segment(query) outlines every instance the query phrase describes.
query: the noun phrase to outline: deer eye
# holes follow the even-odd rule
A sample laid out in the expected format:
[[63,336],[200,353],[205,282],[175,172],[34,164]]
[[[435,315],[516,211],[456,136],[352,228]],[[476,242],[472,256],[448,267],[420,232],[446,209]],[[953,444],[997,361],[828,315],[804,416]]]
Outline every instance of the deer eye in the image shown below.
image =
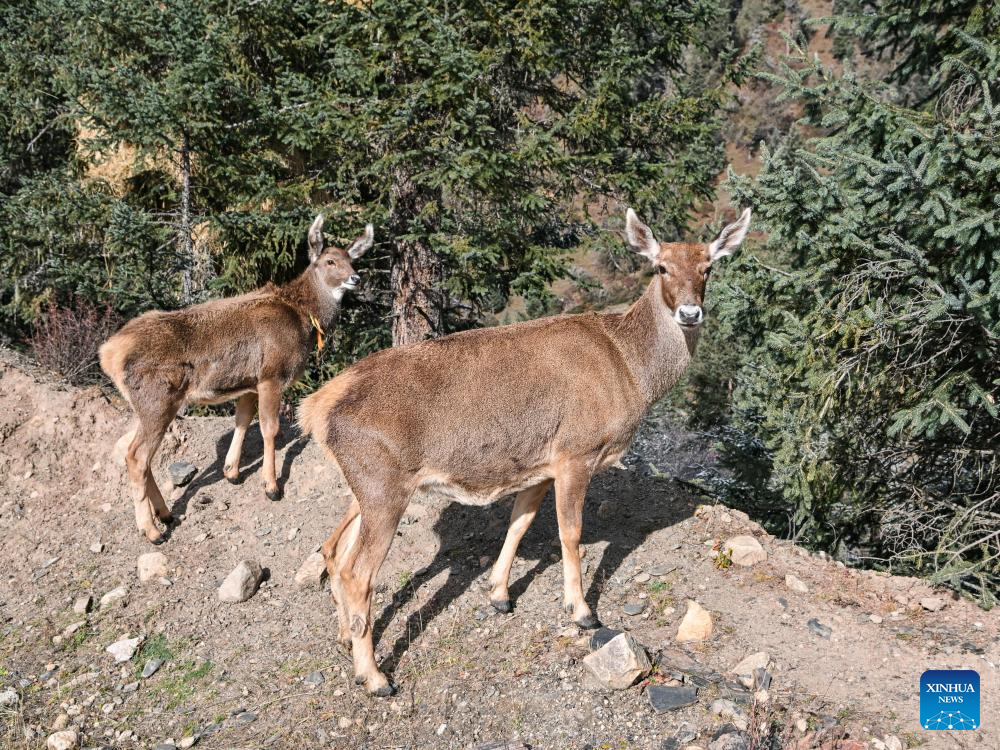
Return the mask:
[[331,266],[335,264],[335,261],[332,259],[330,259],[325,263],[329,266]]

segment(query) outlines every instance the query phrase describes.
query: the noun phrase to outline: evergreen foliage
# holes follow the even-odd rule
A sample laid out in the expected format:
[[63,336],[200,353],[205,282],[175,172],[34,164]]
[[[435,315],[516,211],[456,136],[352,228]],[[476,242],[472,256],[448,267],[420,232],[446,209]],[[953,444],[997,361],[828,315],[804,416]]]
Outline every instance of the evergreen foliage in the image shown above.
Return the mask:
[[[729,499],[755,510],[798,539],[838,550],[843,557],[921,573],[975,595],[985,606],[993,605],[1000,580],[1000,438],[1000,132],[1000,39],[956,30],[949,46],[909,49],[901,70],[930,54],[944,54],[927,89],[940,92],[924,106],[912,109],[895,102],[888,87],[832,72],[800,53],[775,79],[804,112],[803,124],[822,134],[802,142],[800,135],[763,154],[758,178],[730,180],[738,202],[754,205],[756,228],[767,231],[766,264],[749,254],[735,260],[714,290],[718,325],[711,338],[740,352],[730,374],[735,384],[729,417],[722,429],[725,458],[733,474],[715,481]],[[969,28],[952,17],[948,29]]]

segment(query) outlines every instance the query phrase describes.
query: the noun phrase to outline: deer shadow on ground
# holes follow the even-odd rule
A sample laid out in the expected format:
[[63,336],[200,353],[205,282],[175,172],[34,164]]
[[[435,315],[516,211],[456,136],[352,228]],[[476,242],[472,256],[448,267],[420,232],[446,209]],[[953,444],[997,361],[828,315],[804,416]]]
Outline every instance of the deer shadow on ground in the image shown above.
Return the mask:
[[[394,616],[405,608],[423,587],[445,570],[448,578],[432,593],[431,598],[408,616],[402,631],[380,666],[391,675],[403,655],[439,615],[479,580],[486,578],[502,546],[514,497],[484,506],[471,506],[453,502],[444,507],[433,527],[441,546],[430,564],[415,573],[413,581],[400,585],[373,625],[373,634],[377,644]],[[601,614],[600,598],[605,582],[617,573],[626,559],[655,532],[674,525],[693,515],[698,501],[683,486],[666,477],[645,474],[642,465],[630,470],[613,469],[595,478],[588,491],[584,512],[582,545],[608,542],[601,555],[588,555],[589,569],[584,575],[585,599],[600,620]],[[517,559],[530,565],[521,576],[512,571],[509,591],[514,613],[518,614],[518,599],[552,564],[561,567],[553,490],[549,490],[535,520],[518,547]],[[561,585],[546,598],[552,605],[548,616],[567,625],[572,624],[561,608]],[[488,598],[488,588],[484,586],[479,593],[482,600],[477,618],[494,617]],[[612,511],[597,514],[602,502],[610,502]],[[491,561],[484,567],[479,561],[486,556]]]
[[[171,510],[174,520],[163,535],[166,541],[175,529],[183,525],[181,518],[186,516],[191,502],[200,491],[221,481],[228,482],[223,473],[225,460],[233,435],[233,428],[220,435],[216,443],[216,457],[208,467],[198,472],[192,482],[185,486],[183,495],[173,503]],[[234,484],[240,485],[258,483],[256,490],[263,498],[263,481],[259,475],[263,462],[264,445],[258,421],[254,420],[247,430],[242,451],[239,477]],[[283,418],[279,418],[279,432],[275,440],[276,461],[282,461],[277,479],[279,488],[283,489],[288,479],[292,464],[308,443],[308,437],[301,435],[296,426]],[[200,494],[200,502],[207,504],[212,501],[208,492]],[[287,446],[288,450],[279,455]]]

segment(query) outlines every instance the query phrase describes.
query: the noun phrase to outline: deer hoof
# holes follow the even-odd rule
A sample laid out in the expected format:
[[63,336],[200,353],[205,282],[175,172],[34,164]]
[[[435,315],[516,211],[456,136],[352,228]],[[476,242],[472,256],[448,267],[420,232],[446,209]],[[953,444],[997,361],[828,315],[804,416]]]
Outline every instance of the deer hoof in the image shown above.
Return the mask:
[[575,621],[575,622],[580,628],[588,630],[596,629],[601,627],[601,623],[596,617],[591,614],[589,614]]
[[230,484],[237,485],[241,483],[240,474],[237,472],[232,474],[228,473],[224,474],[225,478]]
[[394,688],[390,685],[384,685],[370,691],[370,694],[376,697],[383,698],[392,696],[395,692]]
[[511,612],[512,608],[510,600],[491,600],[491,605],[497,612],[505,614]]
[[281,499],[283,494],[282,490],[280,488],[276,488],[273,490],[265,490],[265,495],[269,501],[277,501]]

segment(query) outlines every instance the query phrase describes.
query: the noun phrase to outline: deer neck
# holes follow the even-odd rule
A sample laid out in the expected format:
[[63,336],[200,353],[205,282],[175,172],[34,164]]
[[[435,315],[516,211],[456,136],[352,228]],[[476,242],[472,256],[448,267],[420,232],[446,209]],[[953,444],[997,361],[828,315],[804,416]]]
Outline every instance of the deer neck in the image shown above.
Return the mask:
[[664,304],[661,286],[664,282],[662,276],[656,274],[643,294],[620,319],[610,334],[621,352],[632,374],[644,395],[648,406],[660,399],[677,381],[688,365],[697,343],[698,329],[685,330],[673,319],[673,312]]
[[304,315],[306,324],[316,320],[324,330],[335,322],[340,309],[340,297],[317,281],[313,268],[309,267],[301,276],[281,287],[282,295]]

